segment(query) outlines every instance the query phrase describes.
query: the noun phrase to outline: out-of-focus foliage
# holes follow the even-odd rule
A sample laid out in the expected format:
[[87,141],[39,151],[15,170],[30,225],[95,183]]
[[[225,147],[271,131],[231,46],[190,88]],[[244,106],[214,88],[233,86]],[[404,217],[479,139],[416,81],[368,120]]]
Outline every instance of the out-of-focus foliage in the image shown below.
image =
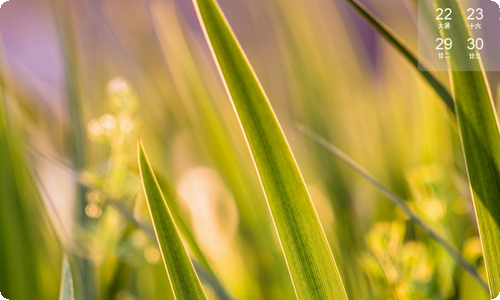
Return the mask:
[[[57,299],[60,281],[61,247],[69,254],[77,300],[98,299],[174,299],[155,239],[151,235],[151,223],[141,186],[136,158],[136,140],[139,135],[146,144],[162,189],[171,195],[169,206],[185,226],[180,230],[208,298],[217,300],[216,281],[235,299],[294,299],[294,290],[243,133],[226,95],[190,0],[94,1],[11,0],[0,8],[0,25],[6,61],[1,70],[0,177],[0,292],[8,299]],[[439,98],[449,96],[448,74],[431,74],[442,91],[436,91],[394,43],[389,43],[345,0],[264,0],[246,1],[218,0],[271,102],[305,180],[350,299],[491,299],[487,293],[445,250],[387,200],[385,196],[314,141],[296,130],[297,121],[337,146],[403,199],[424,221],[450,243],[487,279],[485,265],[474,213],[460,137],[454,120]],[[386,1],[366,0],[361,3],[413,54],[416,47],[416,1]],[[487,74],[494,101],[497,97],[498,76]],[[60,244],[52,233],[50,222],[60,238]],[[469,101],[478,95],[468,93]]]
[[0,80],[0,292],[8,299],[56,299],[58,294],[58,270],[60,250],[59,244],[49,221],[34,176],[30,171],[31,167],[27,160],[26,146],[18,112],[15,107],[8,106],[16,97],[5,89],[8,74],[2,73]]

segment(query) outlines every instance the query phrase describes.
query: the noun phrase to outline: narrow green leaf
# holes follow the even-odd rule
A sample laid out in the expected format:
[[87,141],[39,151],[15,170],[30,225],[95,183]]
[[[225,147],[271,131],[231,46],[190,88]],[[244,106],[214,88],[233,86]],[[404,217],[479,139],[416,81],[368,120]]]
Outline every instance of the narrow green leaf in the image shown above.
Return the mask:
[[251,151],[282,247],[296,294],[299,299],[348,299],[332,254],[301,174],[287,141],[269,102],[259,82],[218,5],[214,0],[193,0],[198,16],[228,92]]
[[71,271],[68,259],[66,256],[64,256],[62,269],[61,276],[61,280],[60,293],[59,300],[74,300],[73,282],[72,278]]
[[148,206],[160,249],[169,279],[171,287],[176,299],[194,300],[199,299],[207,299],[201,284],[186,250],[183,244],[179,233],[155,176],[150,165],[141,142],[139,140],[138,147],[138,159],[143,187],[147,200]]
[[[214,89],[214,81],[220,80],[208,72],[208,66],[193,43],[193,33],[188,31],[184,20],[174,3],[155,1],[150,8],[158,39],[162,47],[166,62],[180,97],[170,98],[171,106],[177,108],[182,104],[185,108],[177,113],[186,114],[190,121],[189,127],[194,135],[201,151],[221,176],[233,196],[238,212],[238,230],[240,234],[239,242],[245,250],[245,268],[253,271],[245,275],[245,289],[239,293],[251,293],[257,298],[290,297],[294,292],[287,276],[287,271],[284,261],[277,261],[276,257],[282,256],[278,245],[270,244],[266,242],[274,236],[273,229],[266,214],[267,208],[264,202],[255,203],[260,191],[255,186],[254,180],[250,181],[246,173],[247,167],[235,142],[230,134],[236,119],[221,114],[228,106],[216,106],[224,90]],[[190,249],[196,254],[175,215],[175,209],[170,206],[174,219]],[[162,180],[156,175],[167,201],[169,201]],[[199,262],[203,264],[203,260],[200,256]]]
[[473,265],[468,262],[458,250],[436,231],[426,224],[424,220],[417,215],[406,203],[405,201],[376,178],[341,150],[326,140],[315,132],[300,124],[296,127],[326,149],[354,171],[383,193],[393,204],[399,208],[417,225],[448,252],[456,261],[460,265],[487,291],[489,291],[488,286],[481,278]]
[[384,38],[398,51],[419,71],[421,75],[430,85],[443,101],[452,113],[455,113],[455,105],[452,96],[446,87],[421,63],[416,56],[394,32],[390,29],[379,19],[373,14],[362,4],[355,0],[345,0]]
[[[452,38],[453,46],[450,52],[451,58],[449,62],[451,73],[451,78],[456,105],[457,117],[475,209],[483,250],[491,296],[496,297],[500,292],[500,136],[497,117],[487,79],[479,60],[469,59],[468,40],[471,36],[460,4],[455,0],[435,0],[437,7],[450,7],[453,11],[453,30],[442,31],[443,38]],[[458,71],[454,70],[482,70],[472,72]]]

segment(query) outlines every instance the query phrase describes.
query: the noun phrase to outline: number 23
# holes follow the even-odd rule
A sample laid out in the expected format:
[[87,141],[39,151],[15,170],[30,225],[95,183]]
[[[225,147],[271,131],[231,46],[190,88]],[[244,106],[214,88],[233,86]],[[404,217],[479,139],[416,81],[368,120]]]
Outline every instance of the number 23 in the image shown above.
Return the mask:
[[[482,20],[484,16],[483,13],[483,9],[481,8],[476,9],[470,8],[466,10],[469,14],[467,20]],[[475,17],[473,16],[476,15]]]

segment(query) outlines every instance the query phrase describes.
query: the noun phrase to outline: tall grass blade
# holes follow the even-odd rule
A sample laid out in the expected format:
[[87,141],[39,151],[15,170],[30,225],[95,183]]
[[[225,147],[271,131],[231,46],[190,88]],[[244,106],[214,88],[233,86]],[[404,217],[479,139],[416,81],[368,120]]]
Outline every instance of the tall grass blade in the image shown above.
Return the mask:
[[[437,7],[450,7],[453,11],[453,30],[442,32],[443,37],[452,39],[454,44],[450,52],[451,58],[449,62],[453,90],[455,98],[457,117],[475,209],[481,240],[491,296],[496,297],[500,292],[500,136],[497,116],[492,100],[491,91],[481,64],[477,59],[469,59],[468,40],[472,35],[469,30],[460,4],[455,0],[435,0]],[[457,71],[457,70],[482,70],[473,72]]]
[[488,286],[481,278],[474,266],[467,261],[460,252],[437,232],[426,224],[405,202],[405,201],[381,182],[346,154],[319,135],[301,124],[298,124],[297,128],[326,149],[354,171],[383,193],[391,202],[399,208],[416,224],[422,228],[425,232],[448,252],[456,261],[460,265],[487,291],[489,291]]
[[[154,0],[151,6],[151,12],[158,38],[179,97],[171,98],[176,107],[182,104],[199,147],[220,174],[232,194],[238,209],[238,229],[240,236],[241,249],[245,249],[245,279],[245,290],[241,294],[251,292],[255,297],[262,298],[290,297],[294,293],[288,277],[285,262],[275,258],[281,257],[281,251],[276,243],[272,244],[266,242],[274,237],[273,229],[266,214],[267,208],[264,202],[255,203],[256,198],[261,197],[260,190],[255,188],[257,181],[253,178],[249,178],[246,171],[248,166],[243,160],[240,149],[246,150],[244,142],[242,147],[236,147],[237,141],[232,140],[230,128],[237,124],[233,116],[223,116],[222,112],[232,107],[214,105],[224,92],[212,81],[220,79],[213,77],[213,72],[208,72],[208,65],[203,56],[198,55],[197,46],[193,43],[192,34],[187,30],[185,21],[174,4]],[[182,233],[182,224],[173,216]],[[162,182],[156,173],[160,185],[164,191]],[[172,214],[176,209],[171,208]],[[183,111],[175,114],[184,114]],[[165,195],[168,202],[169,197]]]
[[378,18],[372,13],[362,4],[355,0],[345,0],[384,38],[397,50],[418,70],[421,75],[430,85],[442,100],[451,112],[455,114],[455,104],[452,96],[446,87],[421,63],[416,56],[399,37]]
[[68,258],[65,256],[63,260],[63,263],[61,275],[61,283],[59,300],[73,300],[74,298],[73,283],[70,266],[69,263]]
[[159,246],[170,282],[171,287],[176,299],[194,300],[199,299],[207,299],[204,291],[181,239],[179,232],[176,226],[171,213],[167,205],[162,192],[150,165],[141,142],[139,140],[138,147],[138,159],[143,187],[147,200],[149,210],[151,215]]
[[324,233],[297,164],[278,121],[264,92],[245,55],[215,0],[195,0],[194,4],[208,43],[210,47],[248,143],[268,204],[282,247],[296,294],[299,299],[347,299],[346,292]]

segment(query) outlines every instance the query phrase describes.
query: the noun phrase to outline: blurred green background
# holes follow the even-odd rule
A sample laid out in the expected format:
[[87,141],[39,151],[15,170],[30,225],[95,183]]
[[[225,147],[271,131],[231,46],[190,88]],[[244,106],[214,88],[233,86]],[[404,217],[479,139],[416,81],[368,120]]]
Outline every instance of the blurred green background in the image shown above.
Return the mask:
[[[230,295],[237,299],[294,299],[294,292],[247,146],[194,14],[191,0],[10,0],[0,8],[0,292],[8,299],[57,299],[62,252],[69,254],[78,299],[173,299],[157,245],[150,235],[150,221],[136,166],[136,140],[141,136],[163,187],[176,198],[176,210],[195,239],[207,261]],[[485,278],[482,256],[459,138],[453,117],[418,73],[343,0],[220,0],[219,2],[270,99],[297,158],[351,299],[490,299],[484,290],[441,248],[378,191],[322,147],[295,128],[302,123],[339,147],[404,199],[433,228],[459,249]],[[365,0],[365,4],[413,48],[417,49],[416,1]],[[217,299],[215,291],[204,280],[210,297]],[[489,74],[493,88],[497,86],[498,75]],[[200,260],[195,248],[190,250],[195,260]],[[436,75],[447,83],[446,72]]]

